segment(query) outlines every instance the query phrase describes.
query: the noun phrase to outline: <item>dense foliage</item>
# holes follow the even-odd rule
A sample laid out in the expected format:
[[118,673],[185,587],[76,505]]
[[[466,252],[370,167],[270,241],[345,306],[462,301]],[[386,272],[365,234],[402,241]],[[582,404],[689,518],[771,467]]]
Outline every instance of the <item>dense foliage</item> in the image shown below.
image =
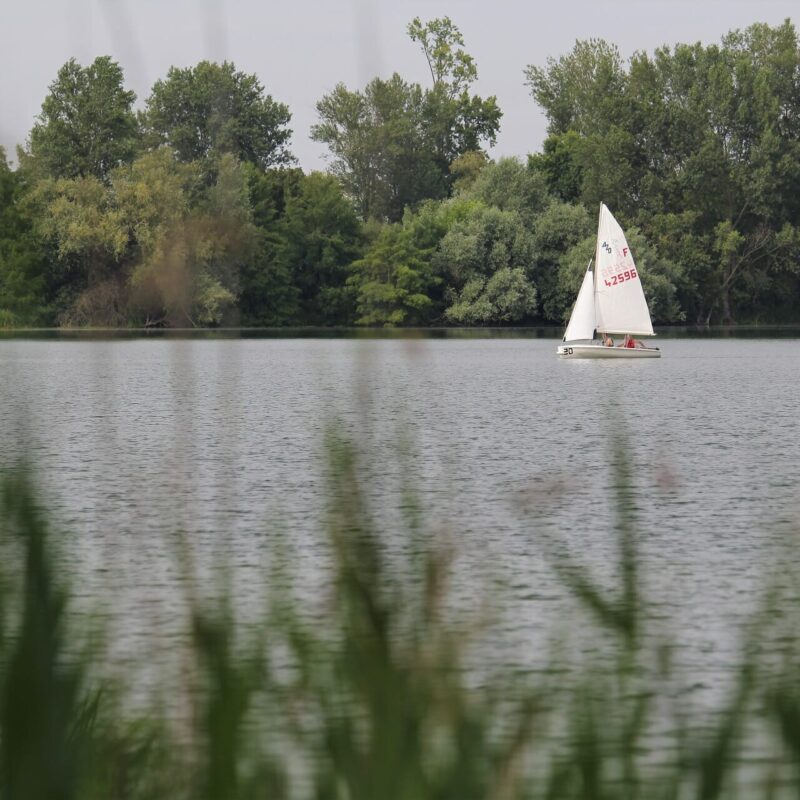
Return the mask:
[[104,55],[85,68],[72,59],[59,70],[14,170],[0,151],[0,325],[192,326],[562,324],[569,314],[582,271],[592,254],[594,215],[602,200],[629,232],[655,323],[795,322],[800,275],[800,49],[793,24],[757,25],[727,34],[718,45],[683,44],[635,54],[626,64],[613,44],[599,40],[579,41],[570,52],[524,72],[532,94],[549,119],[548,138],[524,164],[516,159],[489,160],[484,149],[495,142],[502,116],[495,99],[471,93],[479,73],[458,29],[447,17],[424,23],[417,17],[406,29],[430,68],[430,86],[409,82],[398,74],[375,78],[359,90],[339,84],[317,102],[319,119],[310,136],[329,147],[329,173],[306,173],[292,166],[290,109],[267,94],[261,81],[226,62],[171,70],[154,87],[137,115],[120,66]]
[[564,199],[594,206],[602,200],[629,222],[635,222],[649,241],[681,268],[674,284],[685,312],[690,320],[731,322],[740,317],[778,318],[795,313],[800,213],[800,98],[797,89],[800,67],[797,34],[789,20],[775,29],[761,23],[725,36],[720,45],[682,45],[634,55],[626,68],[614,47],[602,41],[579,42],[570,53],[541,67],[527,67],[527,78],[533,95],[549,117],[549,137],[542,154],[532,158],[532,165],[543,172],[551,189]]
[[203,61],[193,68],[182,69],[170,68],[166,79],[157,81],[147,102],[147,109],[142,118],[146,136],[152,146],[169,145],[182,162],[203,161],[213,154],[227,153],[266,169],[291,162],[292,158],[286,146],[292,132],[286,126],[291,118],[288,107],[264,95],[264,88],[256,76],[236,71],[233,64],[226,62],[220,65]]

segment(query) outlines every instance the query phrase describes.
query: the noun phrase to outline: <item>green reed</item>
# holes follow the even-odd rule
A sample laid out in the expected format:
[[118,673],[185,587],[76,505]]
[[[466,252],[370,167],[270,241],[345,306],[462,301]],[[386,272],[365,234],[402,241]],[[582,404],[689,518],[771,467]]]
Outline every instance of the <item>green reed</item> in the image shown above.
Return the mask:
[[[292,601],[290,570],[265,570],[264,581],[271,589],[261,623],[254,627],[239,621],[228,596],[190,596],[189,662],[181,686],[161,688],[189,698],[189,712],[180,723],[159,712],[131,712],[125,701],[124,676],[112,682],[101,667],[102,653],[91,646],[95,632],[71,614],[68,576],[63,575],[32,482],[24,469],[3,478],[0,511],[0,800],[193,799],[308,798],[319,800],[632,800],[642,798],[790,797],[800,795],[800,638],[796,637],[800,612],[780,614],[780,629],[770,638],[778,600],[765,586],[765,608],[742,635],[742,663],[726,704],[712,713],[674,707],[670,648],[647,635],[647,603],[638,554],[638,529],[623,449],[617,451],[615,493],[618,585],[609,591],[567,554],[552,559],[553,568],[607,644],[608,656],[576,665],[569,679],[560,681],[557,665],[538,679],[499,671],[473,679],[468,662],[469,644],[482,633],[476,623],[447,604],[451,556],[432,533],[411,489],[405,494],[402,529],[408,560],[401,570],[386,553],[387,537],[370,513],[357,448],[334,437],[328,445],[331,506],[323,535],[331,553],[327,603],[312,616]],[[745,758],[755,735],[762,759],[752,764]],[[780,641],[779,668],[767,644]],[[653,732],[664,719],[671,720],[670,734]]]

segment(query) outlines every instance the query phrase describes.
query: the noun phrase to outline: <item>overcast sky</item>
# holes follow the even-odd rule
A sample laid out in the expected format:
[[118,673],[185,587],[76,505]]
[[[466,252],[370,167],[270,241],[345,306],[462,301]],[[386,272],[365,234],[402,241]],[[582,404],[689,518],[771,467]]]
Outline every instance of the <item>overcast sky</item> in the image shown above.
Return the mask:
[[481,96],[496,95],[504,116],[494,155],[523,155],[539,150],[545,134],[545,121],[523,84],[523,69],[568,52],[576,39],[596,37],[616,43],[626,59],[636,50],[651,50],[665,43],[718,41],[725,32],[757,22],[780,23],[789,16],[797,25],[800,12],[798,0],[553,0],[538,3],[526,0],[249,0],[0,0],[0,142],[11,156],[16,145],[24,142],[59,67],[72,56],[85,65],[99,55],[109,54],[123,65],[128,88],[135,90],[141,106],[155,80],[165,75],[169,66],[191,66],[204,59],[233,61],[239,69],[257,74],[273,98],[289,105],[292,116],[292,150],[305,169],[324,168],[324,148],[309,139],[309,128],[316,120],[315,103],[340,80],[352,89],[363,87],[371,78],[398,72],[407,80],[429,84],[425,58],[404,32],[410,19],[450,16],[463,33],[467,50],[476,60],[480,77],[475,89]]

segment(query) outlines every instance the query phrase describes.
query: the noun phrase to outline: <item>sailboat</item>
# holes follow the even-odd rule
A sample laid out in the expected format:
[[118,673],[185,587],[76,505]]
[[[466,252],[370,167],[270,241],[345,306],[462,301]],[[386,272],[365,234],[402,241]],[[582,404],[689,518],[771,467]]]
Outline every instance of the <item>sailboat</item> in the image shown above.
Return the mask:
[[[563,358],[658,358],[662,354],[658,348],[647,346],[631,337],[655,336],[640,279],[629,247],[622,229],[606,206],[601,203],[595,256],[588,266],[563,338],[563,343],[558,346],[557,355]],[[611,335],[625,334],[625,342],[612,345]]]

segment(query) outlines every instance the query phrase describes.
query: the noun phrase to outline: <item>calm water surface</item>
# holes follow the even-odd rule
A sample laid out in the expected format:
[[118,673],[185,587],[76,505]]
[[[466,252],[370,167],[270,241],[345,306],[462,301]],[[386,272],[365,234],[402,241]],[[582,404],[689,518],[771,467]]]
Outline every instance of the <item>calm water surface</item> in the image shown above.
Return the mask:
[[[332,427],[357,439],[365,454],[365,485],[377,516],[391,532],[398,523],[404,480],[411,480],[426,509],[432,537],[448,537],[457,555],[454,597],[463,608],[492,607],[496,643],[483,654],[500,665],[536,669],[546,644],[568,617],[592,641],[589,619],[567,616],[573,609],[547,560],[568,549],[602,580],[612,581],[616,547],[612,532],[613,438],[621,432],[628,444],[648,596],[664,633],[674,640],[690,686],[712,692],[725,685],[739,655],[739,627],[759,605],[766,582],[793,557],[793,535],[798,526],[800,341],[796,339],[663,339],[661,361],[559,362],[552,339],[451,340],[215,340],[1,341],[0,466],[10,467],[24,454],[31,457],[60,531],[68,532],[64,553],[80,578],[74,582],[84,608],[103,611],[113,626],[113,655],[128,664],[156,664],[172,637],[179,637],[185,573],[177,556],[182,540],[189,543],[201,584],[217,585],[222,562],[243,608],[258,612],[263,594],[263,567],[274,555],[274,538],[290,542],[290,565],[317,587],[326,555],[320,531],[326,500],[324,435]],[[324,591],[309,590],[308,608],[324,602]],[[407,455],[398,458],[398,442],[407,446]]]

